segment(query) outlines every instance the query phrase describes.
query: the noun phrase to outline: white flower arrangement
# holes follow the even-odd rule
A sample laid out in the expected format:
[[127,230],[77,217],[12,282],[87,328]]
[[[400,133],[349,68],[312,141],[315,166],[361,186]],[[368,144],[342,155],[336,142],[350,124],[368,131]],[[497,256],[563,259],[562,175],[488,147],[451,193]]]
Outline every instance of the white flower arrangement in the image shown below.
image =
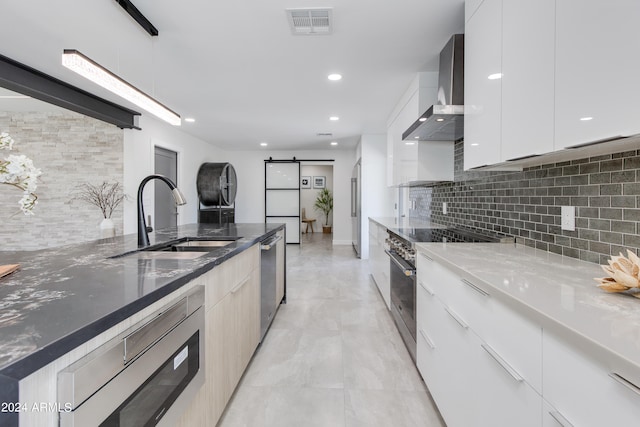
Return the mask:
[[[35,167],[31,159],[23,155],[10,155],[0,161],[0,183],[13,186],[23,191],[23,196],[19,201],[20,209],[26,215],[33,215],[33,209],[37,203],[37,196],[35,192],[37,188],[38,178],[42,173],[41,170]],[[8,133],[2,132],[0,135],[0,149],[9,150],[13,150],[14,141]]]

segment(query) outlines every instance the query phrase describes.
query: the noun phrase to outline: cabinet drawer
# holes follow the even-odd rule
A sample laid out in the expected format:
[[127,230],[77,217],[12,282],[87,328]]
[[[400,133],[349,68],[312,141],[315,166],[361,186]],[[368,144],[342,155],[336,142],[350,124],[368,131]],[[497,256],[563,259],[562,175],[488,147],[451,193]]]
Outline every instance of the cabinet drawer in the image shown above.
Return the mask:
[[205,275],[206,297],[206,309],[209,310],[225,297],[234,287],[249,276],[253,270],[259,268],[260,264],[260,245],[256,244],[250,248],[215,267]]
[[633,385],[625,382],[621,377],[616,377],[615,361],[612,361],[610,366],[604,366],[588,356],[583,348],[579,349],[565,342],[555,335],[545,330],[543,338],[543,374],[544,398],[574,426],[626,426],[637,425],[640,418],[640,389]]
[[[483,387],[479,377],[479,362],[480,341],[473,331],[460,325],[437,299],[432,297],[427,298],[426,292],[422,291],[418,296],[420,323],[425,326],[417,328],[417,355],[418,367],[448,427],[464,427],[477,425],[478,415],[481,410],[478,398],[479,387]],[[464,410],[460,409],[463,401]]]
[[418,257],[418,286],[432,292],[464,323],[508,362],[537,392],[542,393],[542,331],[541,327],[499,301],[487,290],[472,280],[459,276],[437,262],[422,255]]
[[417,281],[424,287],[436,295],[442,302],[449,303],[454,297],[455,291],[452,286],[455,281],[459,279],[437,262],[432,260],[429,255],[419,251],[417,257]]

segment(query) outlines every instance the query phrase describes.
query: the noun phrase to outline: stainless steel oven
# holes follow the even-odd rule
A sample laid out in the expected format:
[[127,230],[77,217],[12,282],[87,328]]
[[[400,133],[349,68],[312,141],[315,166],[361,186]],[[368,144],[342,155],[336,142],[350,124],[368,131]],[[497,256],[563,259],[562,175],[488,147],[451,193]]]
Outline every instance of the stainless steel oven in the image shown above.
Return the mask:
[[416,358],[416,282],[415,251],[410,245],[410,243],[400,238],[396,235],[392,235],[388,240],[389,248],[385,250],[390,258],[390,279],[391,313],[402,338],[414,362]]
[[204,383],[204,287],[198,285],[186,295],[161,309],[141,322],[65,369],[58,374],[58,400],[70,404],[71,410],[60,414],[60,427],[108,426],[112,427],[173,426]]

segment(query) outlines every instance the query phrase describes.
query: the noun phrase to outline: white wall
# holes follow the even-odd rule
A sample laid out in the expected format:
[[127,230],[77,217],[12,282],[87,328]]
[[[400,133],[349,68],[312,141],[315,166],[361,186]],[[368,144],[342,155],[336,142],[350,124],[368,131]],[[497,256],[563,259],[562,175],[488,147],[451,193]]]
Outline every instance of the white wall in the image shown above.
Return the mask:
[[238,191],[236,199],[236,222],[264,222],[264,161],[270,157],[274,159],[292,159],[294,156],[299,159],[334,159],[333,166],[334,203],[333,244],[351,244],[350,189],[350,182],[352,169],[355,162],[355,150],[272,151],[266,150],[254,150],[250,151],[227,151],[228,161],[232,163],[238,176]]
[[368,217],[389,217],[394,216],[394,205],[396,189],[387,187],[386,175],[387,159],[387,135],[381,134],[379,135],[362,135],[358,150],[361,154],[361,179],[362,190],[361,210],[362,214],[361,233],[362,238],[361,247],[361,259],[368,259],[369,253],[369,244]]
[[[302,163],[300,176],[310,176],[312,185],[310,189],[301,189],[300,196],[301,208],[305,208],[307,218],[311,218],[316,219],[316,223],[312,223],[314,231],[322,231],[322,226],[324,223],[324,214],[321,212],[314,209],[315,201],[322,190],[313,188],[313,176],[325,176],[326,178],[325,187],[333,193],[334,191],[333,178],[333,165],[310,165]],[[329,216],[329,224],[333,224],[333,212],[331,212]],[[305,226],[302,230],[303,232],[306,228]]]
[[[155,145],[178,152],[178,186],[187,199],[187,204],[178,208],[178,225],[197,222],[198,201],[196,185],[197,172],[200,165],[205,162],[229,162],[226,152],[210,144],[183,132],[180,127],[175,127],[155,119],[144,113],[138,124],[143,130],[125,130],[124,145],[124,182],[125,192],[131,197],[124,204],[124,233],[137,233],[137,223],[136,198],[139,184],[144,177],[154,173],[154,149]],[[152,181],[145,186],[144,195],[144,201],[145,213],[153,218],[154,204],[154,198],[153,185],[158,181]]]

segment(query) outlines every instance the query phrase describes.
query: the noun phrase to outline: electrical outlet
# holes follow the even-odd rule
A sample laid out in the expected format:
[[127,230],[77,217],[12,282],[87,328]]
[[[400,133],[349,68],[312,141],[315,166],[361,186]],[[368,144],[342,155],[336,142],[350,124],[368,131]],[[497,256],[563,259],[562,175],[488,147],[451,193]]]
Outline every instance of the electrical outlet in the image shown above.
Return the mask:
[[575,231],[575,206],[561,206],[561,230]]
[[447,203],[445,202],[443,202],[442,208],[444,216],[445,215],[447,214]]

